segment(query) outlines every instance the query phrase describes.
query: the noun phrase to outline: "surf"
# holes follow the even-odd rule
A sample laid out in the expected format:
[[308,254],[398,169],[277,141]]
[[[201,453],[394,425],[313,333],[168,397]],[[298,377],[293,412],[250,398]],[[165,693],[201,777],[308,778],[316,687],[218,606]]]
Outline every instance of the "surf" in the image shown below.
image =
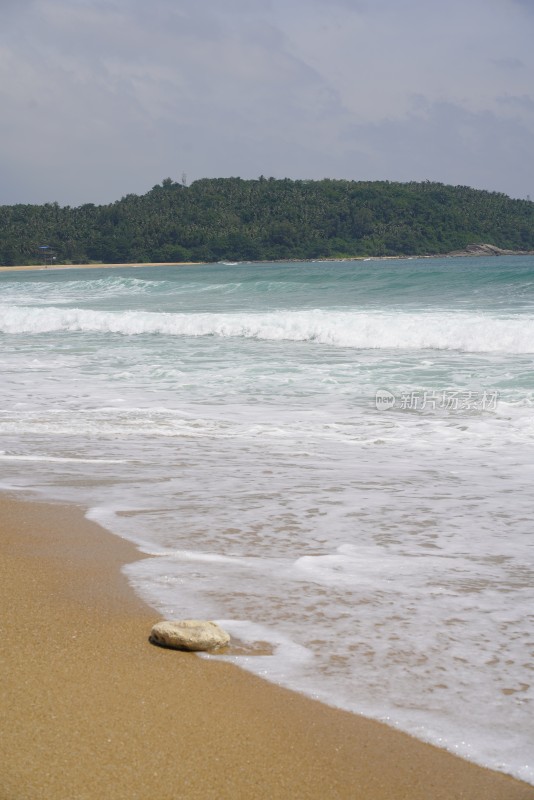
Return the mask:
[[465,312],[399,312],[314,310],[283,310],[264,313],[199,313],[188,314],[142,311],[111,312],[77,308],[18,306],[0,306],[0,332],[7,334],[37,334],[61,332],[114,334],[126,336],[152,335],[186,337],[203,337],[240,338],[274,341],[308,342],[342,348],[381,350],[452,350],[475,353],[501,353],[522,354],[534,352],[534,319],[524,315],[506,316]]

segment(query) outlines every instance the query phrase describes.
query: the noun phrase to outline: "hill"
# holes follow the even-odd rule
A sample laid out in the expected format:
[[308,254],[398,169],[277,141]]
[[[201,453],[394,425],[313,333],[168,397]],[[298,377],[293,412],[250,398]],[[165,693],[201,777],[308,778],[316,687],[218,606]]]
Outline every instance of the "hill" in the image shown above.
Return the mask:
[[315,181],[263,178],[252,180],[236,178],[198,180],[187,187],[168,178],[141,196],[130,194],[111,204],[100,206],[61,207],[57,204],[0,206],[0,265],[39,264],[46,258],[65,263],[107,262],[111,263],[196,261],[302,259],[361,256],[430,255],[464,250],[472,242],[482,241],[497,248],[515,251],[534,250],[534,203],[463,186],[449,186],[438,183],[359,182],[327,179]]

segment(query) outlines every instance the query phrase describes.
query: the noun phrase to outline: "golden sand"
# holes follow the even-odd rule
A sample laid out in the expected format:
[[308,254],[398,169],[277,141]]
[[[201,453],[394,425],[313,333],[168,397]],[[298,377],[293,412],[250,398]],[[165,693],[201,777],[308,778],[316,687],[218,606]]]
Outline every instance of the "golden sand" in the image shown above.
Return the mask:
[[534,800],[534,788],[503,775],[485,770],[373,721],[330,708],[299,695],[271,685],[230,665],[205,661],[194,655],[153,647],[147,640],[151,625],[159,616],[134,596],[120,572],[120,565],[140,556],[134,547],[84,519],[82,510],[5,498],[0,504],[0,581],[1,603],[0,692],[0,800],[166,800],[187,799],[299,800],[306,798],[368,800]]
[[202,266],[204,262],[147,262],[143,263],[102,263],[80,264],[64,264],[20,266],[0,266],[0,272],[37,271],[49,271],[78,269],[95,269],[130,268],[153,267],[176,266]]

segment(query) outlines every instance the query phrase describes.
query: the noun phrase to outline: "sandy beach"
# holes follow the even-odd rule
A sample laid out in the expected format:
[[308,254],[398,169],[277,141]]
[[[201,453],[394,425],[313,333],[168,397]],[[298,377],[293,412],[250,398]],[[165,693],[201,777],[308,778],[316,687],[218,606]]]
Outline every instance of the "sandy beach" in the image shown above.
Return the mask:
[[[350,256],[339,258],[334,257],[322,259],[318,261],[346,262],[351,261],[357,262],[362,261],[390,261],[410,259],[434,259],[485,256],[490,255],[494,256],[503,255],[534,255],[534,251],[515,251],[503,250],[492,245],[470,245],[465,249],[442,254],[426,254],[375,256],[371,257],[361,256]],[[0,272],[33,271],[47,270],[94,269],[133,268],[174,266],[178,267],[189,266],[203,266],[207,262],[142,262],[128,263],[63,264],[0,266]],[[292,263],[306,261],[301,259],[283,259],[278,261],[243,262],[261,264]]]
[[97,269],[128,268],[154,267],[177,266],[201,266],[202,262],[145,262],[141,263],[106,263],[74,264],[32,265],[0,266],[0,272],[40,271],[71,270]]
[[1,500],[0,580],[2,613],[0,763],[0,800],[72,800],[156,798],[342,798],[373,800],[455,800],[525,800],[534,798],[534,788],[501,774],[486,770],[378,723],[329,707],[257,679],[230,665],[205,661],[195,655],[153,647],[148,641],[149,628],[159,616],[135,597],[119,569],[140,556],[133,546],[85,520],[82,509],[31,502],[9,497]]

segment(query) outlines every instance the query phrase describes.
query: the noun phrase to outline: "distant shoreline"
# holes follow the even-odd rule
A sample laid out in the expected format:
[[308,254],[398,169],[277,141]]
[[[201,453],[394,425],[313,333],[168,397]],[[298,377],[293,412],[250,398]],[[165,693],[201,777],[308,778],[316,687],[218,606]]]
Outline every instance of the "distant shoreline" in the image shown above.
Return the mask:
[[[303,259],[291,259],[248,261],[240,261],[235,264],[251,264],[310,263],[336,263],[351,262],[397,260],[433,259],[446,258],[517,256],[534,255],[534,251],[515,251],[505,250],[492,245],[484,244],[469,244],[465,249],[442,254],[378,256],[355,256],[335,258]],[[227,262],[176,262],[138,262],[75,264],[29,265],[0,266],[0,272],[83,269],[139,268],[173,266],[179,267],[194,266],[204,266],[212,264],[223,265]]]
[[25,271],[49,271],[77,269],[100,269],[125,268],[135,268],[165,266],[200,266],[209,262],[165,262],[125,263],[102,263],[78,264],[31,265],[0,266],[0,272]]

